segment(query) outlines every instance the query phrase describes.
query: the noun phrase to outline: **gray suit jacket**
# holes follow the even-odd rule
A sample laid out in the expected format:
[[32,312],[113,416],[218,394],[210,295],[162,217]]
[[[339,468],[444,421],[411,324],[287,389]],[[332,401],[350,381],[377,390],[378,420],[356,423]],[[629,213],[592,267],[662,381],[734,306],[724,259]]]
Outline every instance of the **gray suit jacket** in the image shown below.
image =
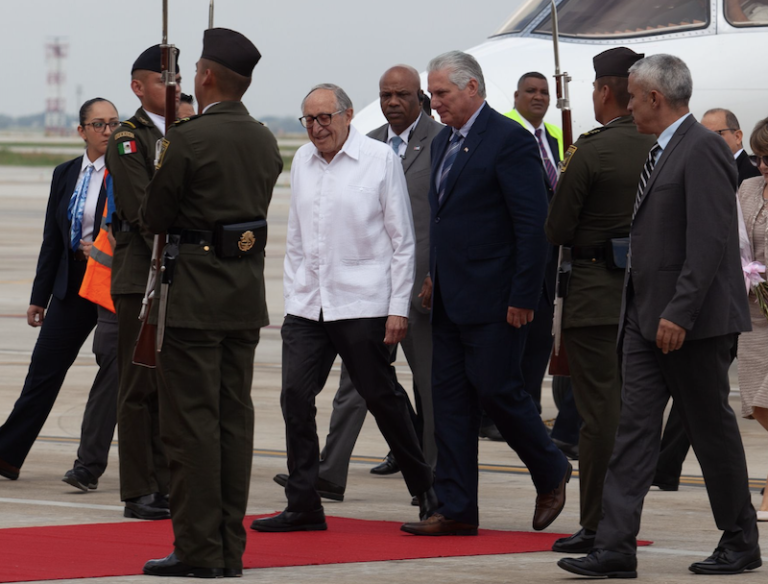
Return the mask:
[[[430,151],[432,140],[444,126],[423,113],[408,142],[406,153],[402,161],[412,207],[416,244],[416,275],[412,296],[412,309],[424,313],[429,311],[421,307],[421,300],[418,296],[425,278],[429,270],[429,230],[430,208],[428,199],[431,163]],[[387,141],[389,124],[386,124],[368,133],[369,137],[383,142]]]
[[689,116],[680,126],[663,152],[646,186],[644,196],[631,227],[631,267],[626,276],[622,307],[622,325],[629,293],[638,311],[642,335],[649,341],[655,340],[660,318],[664,318],[686,329],[686,340],[693,340],[752,330],[740,262],[736,199],[736,170],[731,153],[723,140]]

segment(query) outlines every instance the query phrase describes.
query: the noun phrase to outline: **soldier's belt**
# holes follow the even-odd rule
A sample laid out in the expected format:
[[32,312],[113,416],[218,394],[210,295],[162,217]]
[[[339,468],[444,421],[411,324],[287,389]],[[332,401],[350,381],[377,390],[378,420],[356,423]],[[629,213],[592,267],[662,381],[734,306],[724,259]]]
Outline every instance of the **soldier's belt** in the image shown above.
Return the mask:
[[267,223],[265,218],[251,221],[233,224],[218,224],[215,231],[180,229],[172,229],[168,232],[177,237],[180,244],[212,245],[217,256],[224,259],[250,256],[259,253],[263,253],[267,238]]
[[606,258],[604,244],[600,244],[599,246],[575,246],[571,248],[571,255],[573,260],[583,260],[600,261]]
[[608,240],[599,245],[593,246],[574,246],[571,250],[572,259],[577,260],[587,260],[593,262],[604,261],[608,270],[624,270],[626,267],[629,244],[629,237],[616,237]]
[[115,219],[117,220],[113,220],[113,226],[115,226],[114,232],[138,232],[140,231],[138,227],[134,227],[130,222],[120,219]]

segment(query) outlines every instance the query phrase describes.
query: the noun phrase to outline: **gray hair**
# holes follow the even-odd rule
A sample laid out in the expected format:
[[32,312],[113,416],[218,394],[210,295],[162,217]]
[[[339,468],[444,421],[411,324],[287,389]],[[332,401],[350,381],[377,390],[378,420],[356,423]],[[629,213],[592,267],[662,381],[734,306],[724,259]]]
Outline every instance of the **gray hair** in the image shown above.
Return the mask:
[[484,99],[486,96],[486,89],[482,70],[479,64],[474,57],[466,53],[459,51],[451,51],[442,54],[431,60],[427,68],[427,72],[430,73],[446,69],[449,71],[448,79],[453,83],[461,90],[465,89],[471,79],[475,79],[478,84],[478,95]]
[[725,122],[728,129],[733,131],[740,130],[740,125],[738,119],[732,111],[725,108],[713,108],[704,112],[704,116],[718,114],[722,113],[725,117]]
[[313,86],[303,99],[301,103],[301,109],[303,113],[305,103],[308,97],[314,92],[318,90],[329,90],[333,92],[336,102],[338,111],[339,110],[345,111],[349,109],[353,109],[352,101],[343,89],[337,85],[329,83],[323,83]]
[[672,108],[677,108],[687,106],[691,96],[693,87],[691,74],[689,68],[680,58],[666,54],[657,54],[645,58],[638,61],[630,67],[629,73],[634,75],[635,81],[647,92],[655,90],[662,94]]

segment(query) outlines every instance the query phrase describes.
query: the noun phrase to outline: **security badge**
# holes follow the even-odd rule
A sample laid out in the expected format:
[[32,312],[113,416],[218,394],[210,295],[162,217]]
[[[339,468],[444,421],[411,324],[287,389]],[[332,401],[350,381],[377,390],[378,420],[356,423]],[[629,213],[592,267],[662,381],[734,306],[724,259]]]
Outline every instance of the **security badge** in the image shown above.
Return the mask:
[[237,245],[241,252],[248,252],[254,245],[256,240],[254,235],[252,231],[249,230],[242,233]]
[[156,141],[155,164],[155,168],[158,169],[161,167],[163,160],[165,154],[170,143],[167,139],[163,138]]
[[567,150],[564,155],[563,160],[559,164],[560,172],[565,174],[567,167],[570,162],[572,155],[577,151],[577,147],[575,145],[571,145]]

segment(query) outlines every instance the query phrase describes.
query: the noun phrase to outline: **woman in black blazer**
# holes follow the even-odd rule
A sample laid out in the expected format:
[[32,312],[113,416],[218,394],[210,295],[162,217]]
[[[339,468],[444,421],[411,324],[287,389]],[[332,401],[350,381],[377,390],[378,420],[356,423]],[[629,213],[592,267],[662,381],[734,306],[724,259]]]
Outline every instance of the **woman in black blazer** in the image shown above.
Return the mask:
[[[19,470],[50,413],[67,372],[97,321],[97,306],[78,295],[94,235],[98,233],[99,223],[106,197],[103,182],[105,169],[104,156],[110,134],[119,124],[117,111],[112,103],[102,98],[94,98],[81,106],[78,133],[85,142],[86,149],[84,155],[59,165],[54,171],[44,227],[43,238],[27,316],[29,326],[41,328],[32,356],[28,374],[22,392],[7,420],[0,428],[0,475],[14,481],[19,477]],[[78,221],[78,209],[82,209],[82,222]]]

